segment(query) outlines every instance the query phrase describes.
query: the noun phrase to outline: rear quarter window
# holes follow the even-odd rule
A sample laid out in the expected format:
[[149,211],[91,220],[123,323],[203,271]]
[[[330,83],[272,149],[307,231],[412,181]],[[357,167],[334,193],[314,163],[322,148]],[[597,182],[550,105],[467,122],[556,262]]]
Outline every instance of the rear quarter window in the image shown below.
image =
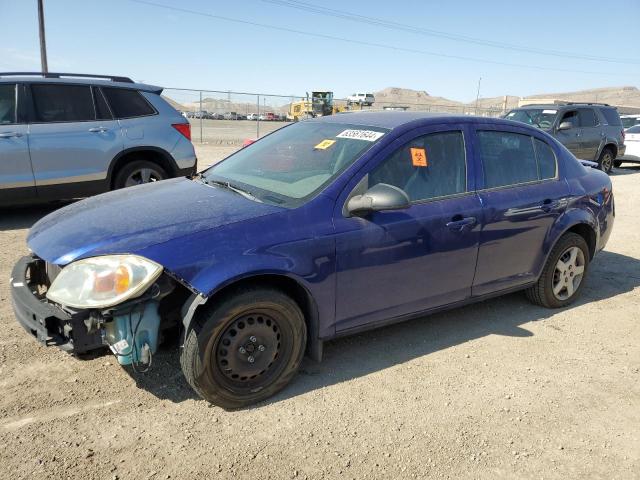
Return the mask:
[[618,113],[616,109],[610,108],[600,108],[600,111],[604,117],[608,125],[613,126],[621,126],[622,124]]
[[144,97],[136,90],[121,88],[103,87],[102,90],[116,118],[120,119],[153,115],[157,112],[154,109]]

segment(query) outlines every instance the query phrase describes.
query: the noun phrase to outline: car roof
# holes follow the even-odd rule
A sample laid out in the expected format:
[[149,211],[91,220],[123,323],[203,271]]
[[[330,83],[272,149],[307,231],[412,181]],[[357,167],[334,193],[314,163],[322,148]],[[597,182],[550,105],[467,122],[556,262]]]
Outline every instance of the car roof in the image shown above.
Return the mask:
[[0,72],[0,84],[5,83],[39,83],[62,84],[77,84],[116,87],[146,91],[160,94],[164,88],[157,86],[141,83],[120,81],[114,81],[95,78],[68,77],[60,78],[47,78],[39,76],[4,76]]
[[416,111],[369,111],[367,112],[351,112],[315,118],[307,121],[312,122],[320,122],[344,124],[351,124],[375,127],[381,128],[392,129],[414,122],[417,126],[422,125],[448,123],[477,123],[503,125],[514,125],[514,121],[490,117],[485,117]]

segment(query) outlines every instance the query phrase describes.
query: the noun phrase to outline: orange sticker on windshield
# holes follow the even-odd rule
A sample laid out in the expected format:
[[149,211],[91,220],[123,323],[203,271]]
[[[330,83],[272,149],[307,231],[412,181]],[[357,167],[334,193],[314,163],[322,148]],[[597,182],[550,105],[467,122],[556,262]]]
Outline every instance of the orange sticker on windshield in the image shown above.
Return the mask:
[[410,148],[412,161],[413,166],[418,167],[427,167],[428,163],[426,151],[424,148]]
[[314,147],[315,149],[319,149],[324,150],[328,148],[334,144],[335,142],[335,140],[331,140],[327,139],[321,142]]

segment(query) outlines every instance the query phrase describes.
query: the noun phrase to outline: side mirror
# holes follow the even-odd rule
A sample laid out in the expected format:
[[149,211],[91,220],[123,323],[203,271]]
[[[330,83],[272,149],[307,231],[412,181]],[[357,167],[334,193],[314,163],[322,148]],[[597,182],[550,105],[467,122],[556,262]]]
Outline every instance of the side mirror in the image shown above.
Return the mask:
[[573,122],[569,121],[562,121],[558,127],[558,130],[567,130],[575,128]]
[[355,196],[350,199],[347,204],[347,210],[350,215],[361,215],[377,211],[396,210],[405,209],[410,206],[410,200],[407,194],[400,188],[384,183],[379,183],[367,190],[364,194]]

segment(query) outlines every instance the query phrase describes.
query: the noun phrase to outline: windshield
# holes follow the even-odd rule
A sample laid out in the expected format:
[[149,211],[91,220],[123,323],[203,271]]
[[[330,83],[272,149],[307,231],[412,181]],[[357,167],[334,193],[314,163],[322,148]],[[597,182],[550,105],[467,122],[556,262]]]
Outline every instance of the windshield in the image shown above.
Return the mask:
[[631,127],[637,124],[640,124],[640,117],[621,117],[622,126],[626,129]]
[[377,142],[389,130],[370,126],[315,122],[301,122],[280,129],[234,154],[204,172],[202,177],[205,182],[217,182],[241,189],[250,194],[260,201],[291,207],[299,205],[314,195],[327,185]]
[[550,129],[553,125],[557,115],[557,109],[530,108],[532,109],[523,109],[513,110],[505,116],[506,119],[518,121],[544,129]]

